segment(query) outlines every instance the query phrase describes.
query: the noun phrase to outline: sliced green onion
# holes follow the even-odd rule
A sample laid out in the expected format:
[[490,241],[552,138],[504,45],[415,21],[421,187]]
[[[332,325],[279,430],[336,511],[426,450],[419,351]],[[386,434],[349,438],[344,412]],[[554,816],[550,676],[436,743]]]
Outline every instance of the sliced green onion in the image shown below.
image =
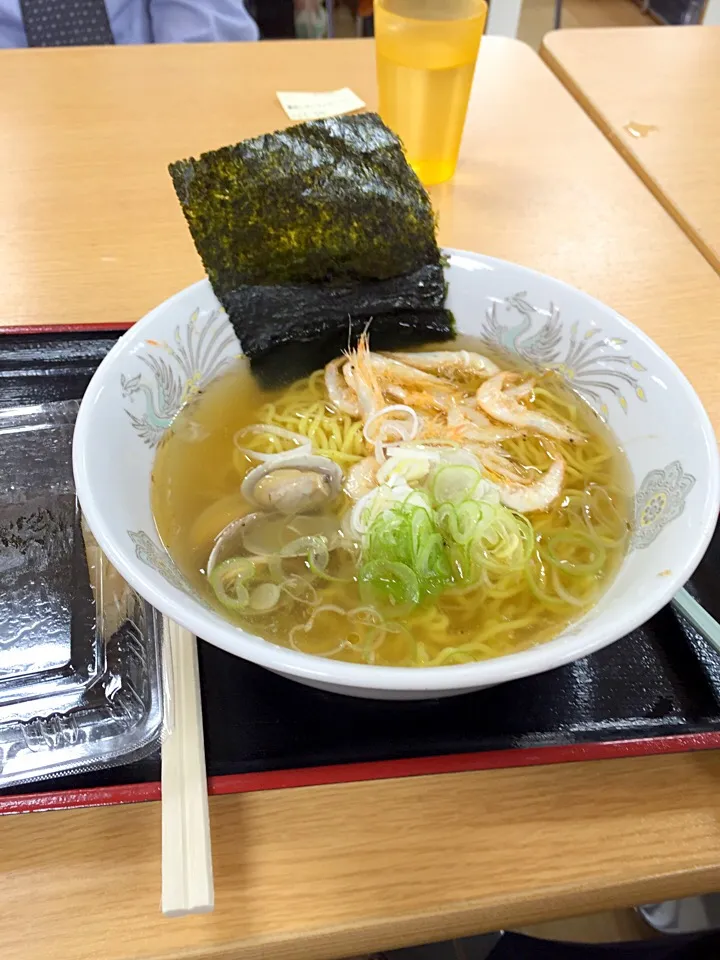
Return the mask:
[[482,508],[480,503],[471,500],[457,505],[449,503],[444,503],[438,508],[436,516],[441,529],[453,542],[464,546],[472,540],[482,515]]
[[281,589],[297,602],[311,606],[317,605],[319,601],[317,592],[312,584],[304,578],[298,575],[292,575],[280,584]]
[[589,606],[592,598],[584,597],[577,597],[564,587],[560,580],[561,574],[558,567],[553,567],[550,574],[551,583],[557,595],[569,605],[581,608],[585,608]]
[[470,586],[474,588],[476,582],[478,578],[474,569],[472,558],[469,553],[461,544],[455,543],[451,543],[448,550],[451,568],[455,584],[460,585],[466,589]]
[[[532,569],[532,564],[529,564],[524,571],[527,584],[535,597],[544,606],[552,610],[557,610],[558,608],[567,609],[567,603],[562,598],[546,593],[541,582],[537,580]],[[541,580],[545,580],[544,573],[544,568],[540,560],[540,568]]]
[[249,602],[249,592],[243,581],[251,580],[255,573],[255,564],[247,558],[238,557],[228,559],[214,568],[208,579],[211,586],[219,602],[228,609],[239,610],[246,608]]
[[314,650],[310,651],[303,650],[295,636],[297,635],[304,634],[308,635],[315,624],[318,617],[324,613],[332,613],[343,617],[348,614],[344,609],[338,606],[329,604],[325,604],[316,608],[312,613],[309,619],[303,624],[298,624],[289,631],[288,638],[291,647],[296,651],[305,653],[310,652],[316,656],[331,657],[342,651],[346,645],[344,640],[327,650],[323,651]]
[[[607,554],[604,546],[594,536],[579,530],[562,530],[548,537],[544,545],[549,562],[560,568],[565,573],[578,576],[598,573],[605,563]],[[590,552],[592,559],[586,562],[577,561],[562,557],[558,553],[558,548],[562,545],[582,548]]]
[[327,564],[327,557],[325,557],[325,564],[319,566],[312,551],[308,552],[306,561],[311,572],[317,577],[330,582],[342,584],[347,584],[353,582],[353,577],[346,578],[336,577],[327,573],[324,568]]
[[370,606],[358,607],[348,611],[347,615],[349,620],[354,620],[365,626],[380,626],[383,622],[383,618],[375,608]]
[[478,470],[468,465],[449,465],[440,468],[434,475],[432,483],[432,496],[435,503],[440,504],[447,502],[457,502],[469,499],[482,478]]
[[435,525],[427,512],[421,508],[417,507],[413,509],[411,517],[411,528],[412,552],[416,556],[421,552],[423,542],[428,539],[426,538],[435,536]]
[[534,533],[530,521],[524,516],[499,505],[488,508],[494,511],[491,521],[483,526],[473,539],[471,546],[473,558],[479,565],[495,572],[509,572],[521,569],[527,565],[534,546]]
[[283,567],[283,562],[281,558],[276,556],[269,556],[267,559],[268,571],[273,580],[277,582],[283,581],[285,577],[285,573]]
[[425,541],[422,550],[416,555],[416,572],[425,594],[432,595],[440,592],[451,583],[452,573],[449,560],[445,550],[442,538],[438,533],[433,533]]
[[364,602],[383,610],[388,610],[397,615],[408,613],[421,601],[420,588],[417,577],[411,568],[403,563],[386,560],[375,560],[361,566],[359,577],[360,593]]
[[316,557],[315,564],[323,568],[327,565],[329,554],[327,538],[321,535],[313,535],[300,537],[290,542],[280,550],[280,556],[284,558],[305,556],[309,551]]
[[[583,511],[583,517],[589,532],[606,547],[611,548],[617,547],[626,540],[629,534],[629,527],[627,522],[618,511],[608,491],[598,485],[590,484],[582,493]],[[598,500],[598,494],[604,502],[604,507]]]
[[266,582],[260,584],[254,588],[250,594],[249,601],[249,606],[253,612],[264,613],[271,611],[278,605],[281,597],[281,589],[277,584]]

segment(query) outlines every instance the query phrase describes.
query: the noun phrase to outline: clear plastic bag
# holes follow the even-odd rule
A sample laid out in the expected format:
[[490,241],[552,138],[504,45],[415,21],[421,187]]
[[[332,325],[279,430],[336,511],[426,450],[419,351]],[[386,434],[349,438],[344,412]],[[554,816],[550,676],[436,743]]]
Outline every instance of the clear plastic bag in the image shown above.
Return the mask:
[[25,781],[91,770],[139,759],[155,750],[163,734],[163,687],[161,673],[162,618],[110,566],[82,521],[74,491],[71,459],[72,437],[78,402],[66,402],[0,409],[0,789]]

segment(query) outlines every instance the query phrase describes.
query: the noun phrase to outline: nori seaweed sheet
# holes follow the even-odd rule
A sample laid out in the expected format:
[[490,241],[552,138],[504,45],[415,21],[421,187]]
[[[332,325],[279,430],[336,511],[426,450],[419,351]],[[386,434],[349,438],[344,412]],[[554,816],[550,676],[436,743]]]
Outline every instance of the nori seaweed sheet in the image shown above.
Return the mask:
[[[415,313],[444,312],[446,288],[442,265],[424,266],[410,275],[368,283],[356,280],[323,285],[319,297],[317,284],[303,284],[239,287],[225,295],[225,306],[229,313],[242,318],[242,341],[244,351],[251,357],[260,356],[280,343],[296,341],[306,342],[325,337],[332,332],[340,330],[347,342],[348,318],[352,317],[353,327],[360,323],[363,327],[373,318],[401,312]],[[373,334],[378,323],[373,322],[370,330]],[[272,324],[268,324],[268,315],[272,317]]]
[[[373,113],[309,122],[169,165],[171,176],[196,246],[218,298],[227,311],[247,356],[256,361],[288,344],[325,344],[323,354],[335,355],[372,320],[371,336],[376,349],[380,332],[386,348],[452,337],[453,320],[444,307],[446,290],[435,232],[435,221],[429,197],[406,160],[400,141]],[[282,365],[253,363],[265,371],[282,369]],[[265,373],[266,381],[278,376]]]
[[[323,366],[336,357],[350,345],[354,345],[368,325],[367,319],[346,318],[343,330],[332,330],[308,340],[290,340],[276,344],[271,350],[250,359],[251,369],[260,383],[269,389],[289,384]],[[373,350],[402,350],[437,341],[446,341],[454,335],[454,320],[451,313],[445,310],[411,311],[399,311],[375,314],[369,327]]]

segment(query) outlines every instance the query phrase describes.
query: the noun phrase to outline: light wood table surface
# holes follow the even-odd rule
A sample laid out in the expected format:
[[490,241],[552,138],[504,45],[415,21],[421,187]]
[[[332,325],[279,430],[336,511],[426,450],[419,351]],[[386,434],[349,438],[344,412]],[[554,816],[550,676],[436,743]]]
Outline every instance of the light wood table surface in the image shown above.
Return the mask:
[[719,273],[720,271],[720,161],[720,26],[697,26],[558,31],[545,36],[542,57]]
[[[15,960],[133,960],[294,957],[318,960],[707,890],[720,885],[720,755],[690,755],[572,764],[222,797],[211,800],[217,907],[212,915],[169,921],[160,916],[160,807],[156,804],[10,817],[0,819],[0,955]],[[89,323],[131,320],[202,273],[164,170],[167,161],[284,125],[275,89],[323,90],[348,85],[374,104],[373,47],[367,40],[245,46],[121,48],[0,53],[0,264],[4,324]],[[649,332],[684,367],[720,428],[720,386],[715,359],[720,338],[720,283],[716,274],[534,53],[511,40],[484,40],[459,171],[453,183],[434,189],[442,242],[509,258],[558,276],[603,299]]]

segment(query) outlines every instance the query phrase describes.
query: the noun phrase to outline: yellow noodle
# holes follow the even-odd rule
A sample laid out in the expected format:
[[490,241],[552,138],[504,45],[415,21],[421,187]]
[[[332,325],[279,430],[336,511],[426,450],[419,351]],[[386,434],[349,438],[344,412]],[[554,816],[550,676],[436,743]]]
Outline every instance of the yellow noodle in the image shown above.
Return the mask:
[[[323,371],[317,371],[309,377],[295,383],[272,402],[264,404],[257,412],[257,421],[283,427],[310,439],[314,453],[326,456],[344,466],[352,465],[371,452],[362,435],[362,423],[356,421],[347,414],[336,410],[331,405],[325,389]],[[261,438],[254,448],[261,452],[272,452],[268,438]],[[261,442],[267,444],[263,449]]]
[[[567,464],[562,498],[548,510],[530,514],[535,537],[534,552],[527,569],[498,573],[484,572],[473,588],[453,588],[402,617],[383,624],[348,621],[346,613],[364,605],[355,575],[355,560],[345,549],[331,552],[327,573],[343,583],[314,576],[313,585],[319,606],[340,608],[344,614],[329,614],[308,634],[295,630],[293,644],[299,649],[319,655],[338,649],[332,657],[352,662],[415,667],[461,664],[509,654],[551,638],[595,603],[619,566],[628,538],[630,510],[629,486],[622,458],[610,434],[577,396],[569,392],[554,373],[540,377],[529,401],[533,408],[580,431],[587,440],[571,444],[539,436],[518,437],[500,445],[522,480],[533,483],[559,455]],[[274,395],[248,392],[236,374],[213,386],[189,410],[210,436],[207,455],[198,455],[187,441],[162,444],[154,468],[153,507],[161,536],[184,573],[212,602],[213,598],[202,572],[214,537],[231,518],[238,499],[238,477],[258,463],[233,445],[234,434],[243,427],[259,422],[284,428],[309,439],[314,452],[335,460],[345,471],[373,451],[364,439],[362,421],[332,407],[321,370]],[[231,620],[276,643],[288,645],[291,627],[306,622],[310,608],[290,599],[277,615],[263,618],[224,612]],[[258,453],[273,453],[292,448],[293,442],[268,434],[245,434],[240,445]],[[293,561],[292,573],[308,574],[303,558]],[[349,506],[341,497],[332,507],[340,516]],[[178,436],[186,413],[178,417]]]

